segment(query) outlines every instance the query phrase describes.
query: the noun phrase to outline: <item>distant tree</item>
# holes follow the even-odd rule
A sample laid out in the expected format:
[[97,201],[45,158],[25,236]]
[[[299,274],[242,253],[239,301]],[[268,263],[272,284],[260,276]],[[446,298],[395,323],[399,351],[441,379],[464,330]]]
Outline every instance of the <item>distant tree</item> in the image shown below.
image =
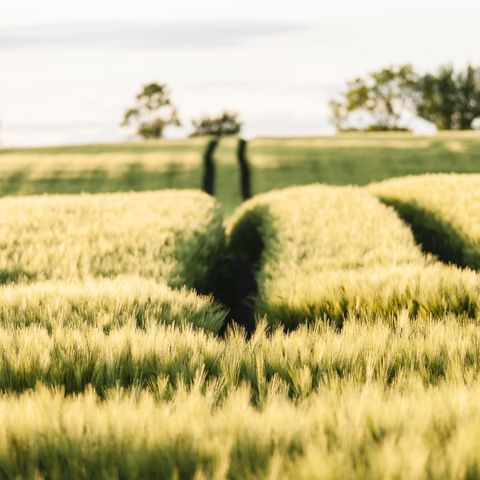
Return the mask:
[[238,118],[238,114],[231,112],[225,111],[214,117],[205,116],[199,119],[191,121],[195,131],[190,136],[196,136],[209,135],[221,137],[221,136],[236,135],[240,133],[242,125]]
[[440,129],[448,130],[457,129],[471,129],[476,118],[480,117],[480,68],[475,68],[469,64],[464,71],[456,72],[450,64],[439,68],[435,74],[428,73],[420,78],[418,86],[419,94],[417,108],[418,116],[434,123]]
[[344,131],[350,129],[349,117],[349,113],[347,109],[346,103],[340,100],[331,100],[329,103],[331,114],[331,120],[338,131]]
[[372,120],[368,128],[376,130],[389,130],[404,129],[401,120],[402,113],[408,110],[415,110],[416,85],[418,84],[418,77],[410,64],[386,68],[368,74],[366,78],[357,78],[348,82],[347,90],[340,100],[331,100],[330,105],[333,122],[340,131],[354,128],[350,122],[350,114],[359,111],[367,112]]
[[457,71],[450,65],[442,66],[434,73],[428,73],[422,76],[417,74],[409,64],[387,68],[371,73],[365,78],[357,78],[349,82],[347,90],[340,100],[331,100],[330,105],[333,122],[338,130],[356,129],[351,117],[354,112],[367,112],[371,120],[368,130],[393,130],[404,129],[402,122],[402,114],[409,112],[435,124],[438,129],[448,130],[457,129],[470,129],[474,127],[474,121],[480,117],[480,69],[469,65],[465,70]]
[[164,130],[168,125],[180,126],[181,124],[178,118],[176,108],[172,105],[170,97],[170,92],[165,84],[151,83],[144,86],[141,91],[136,97],[137,105],[127,110],[124,115],[122,126],[127,126],[134,122],[137,128],[136,133],[140,136],[146,139],[159,138],[163,136]]

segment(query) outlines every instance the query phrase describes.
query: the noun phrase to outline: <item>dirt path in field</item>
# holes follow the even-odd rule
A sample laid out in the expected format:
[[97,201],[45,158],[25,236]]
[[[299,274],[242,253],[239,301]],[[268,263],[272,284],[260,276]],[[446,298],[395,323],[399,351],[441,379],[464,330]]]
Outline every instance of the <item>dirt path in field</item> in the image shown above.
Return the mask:
[[[219,268],[219,274],[212,287],[212,292],[215,299],[229,310],[228,319],[223,329],[223,333],[231,325],[235,323],[241,326],[246,330],[247,336],[251,335],[255,329],[254,312],[254,306],[257,293],[257,285],[255,275],[255,265],[252,261],[229,252],[223,259]],[[248,143],[243,139],[239,138],[236,154],[240,171],[240,188],[243,202],[251,197],[251,189],[250,168],[246,152]],[[215,167],[214,154],[219,142],[218,138],[212,140],[207,146],[204,155],[204,166],[203,189],[206,193],[213,195],[215,190]]]

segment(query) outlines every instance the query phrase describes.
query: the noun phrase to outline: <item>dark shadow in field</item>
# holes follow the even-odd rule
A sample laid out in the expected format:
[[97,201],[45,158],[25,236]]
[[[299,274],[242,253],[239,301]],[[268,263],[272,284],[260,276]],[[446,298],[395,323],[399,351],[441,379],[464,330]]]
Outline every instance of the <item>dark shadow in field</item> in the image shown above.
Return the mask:
[[101,193],[131,191],[157,190],[167,188],[200,188],[200,170],[196,168],[192,169],[186,169],[174,163],[169,164],[166,169],[160,171],[146,170],[141,163],[132,163],[118,172],[112,172],[102,169],[97,169],[74,174],[59,170],[52,172],[47,176],[31,178],[29,169],[15,171],[9,175],[0,179],[0,195],[73,194],[84,193]]
[[238,142],[237,151],[237,160],[239,165],[240,173],[240,187],[242,195],[242,199],[245,201],[251,197],[251,177],[250,168],[248,160],[246,153],[247,147],[247,143],[244,139],[240,138]]
[[415,240],[424,252],[432,254],[436,256],[443,262],[449,264],[453,264],[463,268],[468,267],[475,269],[480,269],[480,263],[467,256],[465,239],[460,234],[455,226],[420,206],[414,202],[402,202],[388,198],[379,198],[383,203],[394,208],[401,219],[411,227]]
[[230,308],[232,321],[239,324],[245,328],[249,337],[255,329],[255,315],[258,299],[258,286],[257,275],[261,268],[262,258],[265,246],[262,232],[266,227],[267,231],[274,231],[264,224],[270,217],[267,212],[269,208],[262,206],[257,206],[244,216],[234,229],[227,244],[228,259],[226,263],[228,274],[225,291],[222,293],[221,300]]
[[229,311],[228,319],[221,333],[225,332],[230,325],[240,325],[244,330],[249,338],[256,328],[255,319],[258,289],[257,276],[263,250],[263,240],[257,228],[252,224],[241,230],[241,234],[231,237],[228,241],[221,260],[217,263],[217,267],[211,278],[210,291],[218,302],[225,306]]
[[217,148],[218,144],[218,139],[212,139],[208,144],[204,153],[203,158],[203,167],[202,186],[202,190],[206,193],[210,195],[214,195],[215,185],[215,170],[214,153]]
[[127,166],[126,171],[120,176],[118,180],[119,184],[123,184],[128,189],[134,190],[140,183],[141,185],[144,175],[144,167],[139,163],[132,163]]
[[29,176],[29,172],[28,168],[23,170],[18,170],[5,177],[0,179],[0,189],[2,195],[9,195],[14,194],[21,190]]
[[0,285],[3,285],[27,281],[31,281],[36,279],[36,275],[24,270],[12,270],[0,269]]
[[72,176],[66,175],[64,171],[58,170],[53,172],[50,176],[41,178],[30,179],[24,186],[24,194],[42,194],[46,193],[57,194],[71,194],[85,192],[90,193],[103,191],[108,181],[108,175],[104,170],[96,169],[82,175]]
[[214,293],[215,298],[229,310],[229,317],[221,333],[224,333],[228,326],[233,324],[237,324],[244,328],[248,338],[252,334],[255,329],[254,311],[255,299],[257,292],[257,284],[255,276],[256,265],[247,259],[231,253],[226,256],[222,266],[223,274],[218,277],[223,279],[222,285],[217,284]]

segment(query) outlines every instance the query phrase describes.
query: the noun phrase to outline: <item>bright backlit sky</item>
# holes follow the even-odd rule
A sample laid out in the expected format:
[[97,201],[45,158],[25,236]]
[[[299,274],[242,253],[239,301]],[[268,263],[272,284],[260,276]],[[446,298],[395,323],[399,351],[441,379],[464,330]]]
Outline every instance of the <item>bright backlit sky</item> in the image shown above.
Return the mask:
[[480,0],[362,0],[231,1],[227,0],[187,1],[127,0],[3,0],[0,4],[0,140],[1,146],[75,143],[125,140],[130,133],[119,127],[122,115],[143,83],[157,81],[168,84],[185,127],[167,132],[169,136],[185,135],[189,131],[191,119],[202,114],[214,114],[226,108],[240,112],[247,136],[317,134],[331,131],[327,101],[344,87],[346,80],[379,67],[406,62],[413,63],[421,72],[449,62],[462,67],[468,62],[480,65]]

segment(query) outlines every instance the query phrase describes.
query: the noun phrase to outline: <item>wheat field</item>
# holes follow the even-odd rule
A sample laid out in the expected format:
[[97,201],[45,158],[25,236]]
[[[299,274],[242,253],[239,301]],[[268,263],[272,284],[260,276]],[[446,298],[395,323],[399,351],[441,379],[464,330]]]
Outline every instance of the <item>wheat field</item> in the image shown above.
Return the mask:
[[259,315],[265,315],[271,323],[293,328],[302,323],[324,318],[340,325],[349,315],[373,317],[398,314],[406,311],[413,316],[441,316],[450,312],[475,318],[479,314],[480,278],[475,272],[446,265],[423,253],[416,244],[412,232],[400,219],[393,209],[386,207],[366,191],[357,187],[336,187],[321,185],[303,187],[293,187],[260,195],[245,203],[235,214],[228,225],[229,248],[258,264],[256,310]]
[[[480,328],[480,279],[477,262],[478,175],[451,175],[407,177],[361,187],[318,184],[285,188],[256,196],[225,216],[225,207],[208,195],[188,189],[114,193],[8,196],[0,199],[0,478],[39,478],[304,479],[480,479]],[[250,307],[256,328],[250,333],[235,322],[233,307],[218,295],[244,280],[240,265],[248,265],[257,288],[239,301]],[[384,148],[430,151],[430,140],[391,136]],[[349,137],[308,147],[342,149],[351,146],[376,148],[377,137],[365,140]],[[198,168],[183,146],[174,142],[168,148],[177,151],[185,172]],[[443,137],[438,141],[454,155],[461,155],[455,140],[467,148],[474,140]],[[459,256],[447,259],[432,246],[439,237]],[[97,157],[77,168],[87,173],[107,153],[98,145]],[[141,162],[155,169],[167,160],[149,158],[147,150]],[[272,140],[257,140],[252,153],[271,147]],[[41,168],[58,168],[44,163],[30,168],[39,179]],[[264,157],[263,171],[276,170]],[[232,147],[225,143],[220,152],[230,155]]]
[[413,176],[389,180],[379,183],[370,185],[368,189],[385,203],[394,207],[405,221],[412,227],[416,239],[424,248],[438,256],[446,262],[476,269],[480,269],[480,175],[429,174],[431,175]]
[[[478,446],[479,332],[474,322],[462,322],[454,317],[420,323],[405,316],[399,321],[388,320],[371,325],[350,321],[341,332],[323,323],[287,334],[279,330],[268,336],[263,325],[250,342],[237,332],[230,332],[224,340],[191,329],[181,330],[170,327],[157,334],[115,330],[104,345],[100,333],[55,332],[51,335],[37,330],[15,332],[17,339],[1,334],[17,347],[2,345],[7,356],[16,357],[18,372],[2,370],[0,377],[17,383],[3,384],[0,402],[0,464],[5,477],[47,475],[56,478],[150,478],[154,476],[165,478],[473,478],[477,475],[480,458]],[[27,385],[21,383],[36,378],[43,382]]]
[[134,274],[164,282],[173,287],[184,286],[204,290],[216,254],[223,248],[224,238],[222,213],[219,205],[209,196],[200,192],[188,190],[180,191],[163,190],[157,192],[66,195],[52,195],[17,197],[6,197],[0,200],[0,283],[46,280],[69,280],[95,278],[111,278],[121,274]]

